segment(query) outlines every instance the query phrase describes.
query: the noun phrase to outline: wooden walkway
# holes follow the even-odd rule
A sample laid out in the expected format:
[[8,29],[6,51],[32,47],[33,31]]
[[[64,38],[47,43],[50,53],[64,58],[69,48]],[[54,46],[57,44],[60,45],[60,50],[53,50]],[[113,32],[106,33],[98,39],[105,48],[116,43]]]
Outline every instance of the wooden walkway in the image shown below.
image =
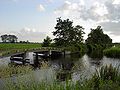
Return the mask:
[[[0,57],[9,56],[15,55],[27,52],[33,52],[46,51],[51,51],[49,50],[62,52],[65,50],[63,48],[49,47],[41,47],[39,48],[27,49],[21,50],[17,50],[13,52],[11,49],[11,51],[7,51],[2,53],[1,51],[0,56]],[[12,52],[12,53],[11,54],[11,52]]]
[[17,61],[19,61],[23,63],[24,64],[25,64],[27,59],[27,61],[31,60],[28,58],[30,57],[26,55],[30,52],[33,52],[33,54],[31,55],[35,56],[35,60],[37,61],[39,57],[46,59],[44,58],[51,58],[55,57],[53,58],[58,57],[66,54],[64,53],[65,51],[63,49],[59,48],[43,47],[41,48],[39,48],[28,51],[27,50],[23,52],[20,52],[10,55],[11,56],[10,59],[12,62]]

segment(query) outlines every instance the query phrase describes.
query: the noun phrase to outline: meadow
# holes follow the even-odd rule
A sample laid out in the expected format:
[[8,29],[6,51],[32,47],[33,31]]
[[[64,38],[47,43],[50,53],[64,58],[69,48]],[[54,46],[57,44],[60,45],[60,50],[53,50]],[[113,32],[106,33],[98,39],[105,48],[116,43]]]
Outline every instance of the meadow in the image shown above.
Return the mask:
[[0,57],[11,54],[24,51],[28,51],[42,47],[41,46],[41,44],[35,43],[24,44],[18,43],[12,43],[14,44],[10,43],[0,43]]

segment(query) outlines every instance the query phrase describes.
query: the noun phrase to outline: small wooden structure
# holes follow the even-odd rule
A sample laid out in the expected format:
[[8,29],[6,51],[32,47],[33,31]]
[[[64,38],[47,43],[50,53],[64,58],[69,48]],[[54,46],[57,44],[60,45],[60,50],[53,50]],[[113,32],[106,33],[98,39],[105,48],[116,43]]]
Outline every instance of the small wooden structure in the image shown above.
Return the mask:
[[19,53],[15,54],[10,57],[11,62],[13,62],[17,61],[22,62],[23,66],[25,63],[29,63],[29,59],[26,58],[26,52],[22,53]]
[[[40,56],[41,60],[42,58],[46,59],[44,58],[54,58],[59,57],[63,55],[63,52],[58,50],[41,50],[33,52],[32,57],[33,57],[32,61],[33,59],[35,65],[36,62],[37,64]],[[11,56],[10,58],[11,62],[13,62],[17,61],[22,62],[23,65],[27,63],[30,63],[30,59],[28,54],[30,53],[28,52],[21,52],[23,53],[18,53]]]
[[34,52],[37,60],[38,58],[39,55],[41,58],[49,58],[61,56],[63,55],[63,52],[56,50],[45,50],[41,51],[38,51]]

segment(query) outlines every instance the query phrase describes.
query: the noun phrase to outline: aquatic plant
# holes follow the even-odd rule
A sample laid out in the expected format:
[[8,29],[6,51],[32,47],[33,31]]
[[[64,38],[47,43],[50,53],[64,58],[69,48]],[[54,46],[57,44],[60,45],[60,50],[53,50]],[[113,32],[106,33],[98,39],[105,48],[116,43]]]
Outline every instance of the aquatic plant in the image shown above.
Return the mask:
[[29,79],[33,79],[29,81],[31,82],[26,82],[26,80],[21,80],[16,83],[11,81],[10,83],[6,85],[7,90],[119,90],[120,88],[120,77],[119,68],[114,67],[112,65],[108,66],[104,66],[102,67],[98,70],[96,70],[96,72],[92,77],[88,79],[83,79],[85,80],[81,82],[79,79],[76,83],[70,80],[67,80],[63,82],[59,82],[55,81],[53,82],[49,82],[45,81],[39,82],[34,81],[34,79],[32,78]]

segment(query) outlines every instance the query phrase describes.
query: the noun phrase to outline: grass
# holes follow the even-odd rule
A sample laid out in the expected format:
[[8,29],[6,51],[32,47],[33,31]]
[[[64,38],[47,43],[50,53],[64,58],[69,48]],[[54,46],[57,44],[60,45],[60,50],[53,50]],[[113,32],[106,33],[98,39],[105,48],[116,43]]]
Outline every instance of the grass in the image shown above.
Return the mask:
[[120,46],[116,46],[118,47],[113,47],[106,49],[102,52],[104,52],[104,56],[105,55],[108,57],[116,58],[120,58]]
[[45,81],[41,82],[37,82],[33,79],[35,78],[29,78],[30,82],[26,82],[26,81],[25,77],[24,79],[18,79],[18,81],[16,83],[12,81],[7,81],[7,85],[5,86],[6,90],[120,90],[120,79],[119,66],[118,68],[114,67],[111,65],[109,66],[105,66],[101,67],[98,71],[97,69],[96,72],[91,78],[87,79],[86,79],[83,81],[82,82],[79,80],[75,83],[71,81],[67,80],[64,82],[59,82],[55,81],[50,83],[50,82]]
[[14,53],[25,51],[36,49],[41,47],[41,44],[26,44],[14,43],[16,44],[8,43],[0,43],[0,56],[3,56]]
[[32,71],[32,67],[30,66],[16,66],[13,65],[9,66],[0,66],[0,78],[6,78],[10,77],[14,75],[25,74],[31,71]]

